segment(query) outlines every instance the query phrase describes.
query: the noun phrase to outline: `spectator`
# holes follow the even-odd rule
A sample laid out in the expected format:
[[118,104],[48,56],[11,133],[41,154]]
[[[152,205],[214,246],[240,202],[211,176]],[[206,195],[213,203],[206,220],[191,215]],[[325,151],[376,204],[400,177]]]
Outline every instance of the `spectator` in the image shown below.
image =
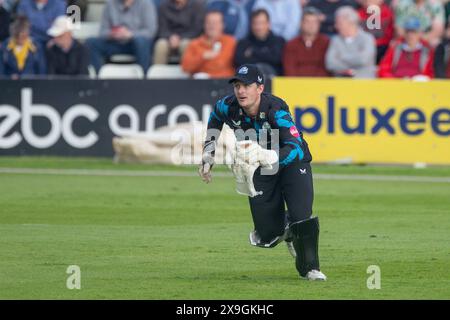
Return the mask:
[[154,64],[167,64],[171,58],[171,62],[178,63],[184,51],[191,39],[199,36],[202,31],[204,16],[204,3],[198,0],[164,0],[159,9],[159,32],[158,34],[159,38],[155,45],[154,60]]
[[[394,15],[392,9],[386,4],[384,0],[362,0],[362,6],[359,10],[359,15],[361,19],[361,23],[362,27],[365,31],[370,33],[374,36],[376,40],[377,52],[376,61],[378,65],[385,53],[394,34]],[[380,15],[379,20],[380,26],[372,25],[373,21],[372,17],[374,13],[373,11],[368,11],[369,6],[378,6]]]
[[119,54],[129,54],[135,56],[136,61],[142,68],[145,74],[149,66],[152,42],[157,30],[157,17],[155,7],[152,1],[146,0],[108,0],[104,9],[101,22],[99,38],[90,38],[85,40],[90,52],[90,59],[91,63],[98,73],[105,59],[109,59],[112,55]]
[[298,35],[302,9],[299,0],[256,0],[253,10],[264,9],[269,13],[273,34],[283,37],[287,42]]
[[348,6],[340,7],[336,12],[336,28],[339,34],[332,38],[326,54],[326,68],[336,76],[363,78],[374,78],[376,70],[375,63],[375,58],[376,50],[374,37],[370,34],[362,30],[359,25],[359,15],[352,7]]
[[182,67],[184,71],[198,77],[223,78],[232,76],[234,72],[233,58],[236,45],[236,40],[232,36],[224,34],[224,25],[222,13],[218,11],[211,11],[206,14],[204,26],[204,34],[192,41],[188,46],[182,58]]
[[320,29],[320,17],[321,13],[314,7],[305,7],[304,10],[300,29],[301,31],[300,35],[287,43],[285,47],[283,58],[284,74],[286,76],[319,77],[327,77],[329,74],[325,67],[325,57],[329,44],[329,40],[327,36],[319,33]]
[[269,15],[267,11],[263,9],[260,9],[253,12],[251,16],[251,28],[250,35],[245,39],[238,42],[234,60],[236,67],[245,64],[258,64],[266,76],[274,76],[282,73],[282,52],[285,41],[282,37],[277,36],[272,33],[271,28]]
[[416,17],[411,17],[407,19],[402,27],[405,31],[404,38],[397,41],[390,46],[379,66],[379,77],[384,78],[412,78],[416,76],[426,76],[429,78],[433,78],[433,49],[423,40],[421,40],[422,34],[420,20]]
[[308,5],[317,9],[323,14],[321,18],[322,22],[321,24],[321,28],[320,32],[329,36],[335,35],[337,32],[335,28],[335,14],[337,10],[341,7],[346,6],[351,6],[356,8],[357,5],[355,1],[351,0],[312,0],[308,2]]
[[54,22],[48,33],[53,39],[49,41],[46,49],[47,65],[47,73],[57,75],[88,75],[88,62],[89,58],[87,49],[84,45],[73,39],[72,32],[73,28],[72,19],[66,16],[59,16]]
[[436,47],[439,43],[443,34],[445,26],[445,10],[440,0],[399,0],[395,9],[396,29],[398,37],[402,37],[406,34],[403,26],[409,17],[414,16],[420,20],[420,25],[424,40],[426,40],[432,47]]
[[10,18],[10,14],[3,6],[3,0],[0,0],[0,43],[4,41],[5,39],[9,37],[9,29],[11,20]]
[[31,37],[44,49],[46,44],[50,38],[47,33],[53,22],[57,17],[66,14],[66,4],[64,0],[20,0],[17,11],[18,15],[24,15],[29,19],[31,26]]
[[247,36],[249,29],[248,24],[248,17],[247,4],[250,4],[244,0],[208,0],[206,5],[207,11],[218,11],[222,13],[224,21],[224,33],[230,35],[234,36],[235,39],[239,40],[244,38]]
[[25,16],[18,16],[11,25],[11,37],[6,40],[5,41],[0,48],[0,75],[5,75],[15,79],[17,79],[24,75],[36,75],[45,74],[46,71],[45,62],[42,50],[39,43],[34,43],[30,36],[30,22]]
[[446,31],[446,36],[443,42],[440,43],[436,49],[434,60],[434,64],[435,76],[437,78],[445,78],[450,79],[450,23],[448,23]]

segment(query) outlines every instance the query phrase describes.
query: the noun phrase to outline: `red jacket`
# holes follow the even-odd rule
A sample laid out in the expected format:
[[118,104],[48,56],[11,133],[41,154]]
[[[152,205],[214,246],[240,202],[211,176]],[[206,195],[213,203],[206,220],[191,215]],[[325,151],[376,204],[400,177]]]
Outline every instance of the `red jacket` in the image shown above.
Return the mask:
[[411,52],[405,51],[402,47],[405,41],[399,40],[391,44],[384,57],[381,61],[379,66],[378,75],[381,78],[398,78],[411,77],[417,75],[425,75],[433,79],[434,73],[433,66],[434,52],[432,48],[424,41],[421,42],[422,48]]
[[301,35],[296,37],[287,43],[285,46],[283,54],[283,59],[284,75],[287,76],[316,77],[326,77],[330,76],[325,67],[325,56],[329,44],[329,40],[327,36],[319,34],[310,48],[306,46]]
[[383,3],[380,7],[380,19],[381,29],[369,29],[366,22],[374,13],[367,13],[367,8],[363,7],[358,10],[362,22],[362,26],[365,31],[372,34],[375,37],[377,46],[388,45],[392,39],[394,34],[394,15],[392,10],[387,4]]

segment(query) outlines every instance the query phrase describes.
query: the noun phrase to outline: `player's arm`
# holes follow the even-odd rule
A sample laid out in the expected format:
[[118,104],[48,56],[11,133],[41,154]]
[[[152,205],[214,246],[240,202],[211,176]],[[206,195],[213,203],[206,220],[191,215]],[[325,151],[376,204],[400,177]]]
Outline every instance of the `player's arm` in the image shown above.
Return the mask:
[[214,159],[216,146],[224,123],[224,119],[226,116],[228,111],[228,107],[225,102],[226,97],[216,102],[214,107],[209,117],[208,122],[206,137],[203,147],[202,156],[202,161],[201,165],[199,169],[199,173],[203,181],[207,183],[211,182],[211,169],[214,164]]
[[302,147],[303,141],[296,127],[291,115],[288,111],[288,107],[286,105],[285,108],[275,109],[272,115],[272,124],[274,128],[279,130],[279,165],[284,166],[288,165],[297,159],[302,160],[304,156],[303,148]]

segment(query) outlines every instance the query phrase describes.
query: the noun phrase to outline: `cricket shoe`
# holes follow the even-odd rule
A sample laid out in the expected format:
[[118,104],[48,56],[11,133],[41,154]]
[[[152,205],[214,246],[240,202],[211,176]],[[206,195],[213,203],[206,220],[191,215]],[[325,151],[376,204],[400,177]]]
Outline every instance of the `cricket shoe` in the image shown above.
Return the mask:
[[287,246],[287,248],[289,252],[293,258],[296,258],[297,255],[293,244],[293,241],[285,241]]
[[326,281],[327,279],[327,277],[320,271],[315,269],[310,271],[305,275],[307,276],[301,276],[302,279],[313,281],[317,280],[322,281]]

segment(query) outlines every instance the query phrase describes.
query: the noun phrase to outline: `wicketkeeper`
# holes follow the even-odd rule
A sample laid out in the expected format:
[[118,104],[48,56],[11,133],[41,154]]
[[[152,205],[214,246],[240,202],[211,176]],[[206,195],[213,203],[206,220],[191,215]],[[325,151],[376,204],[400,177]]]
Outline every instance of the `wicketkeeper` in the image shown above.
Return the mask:
[[229,82],[233,85],[234,93],[217,101],[209,118],[207,135],[203,150],[202,164],[199,169],[199,174],[206,183],[211,182],[211,169],[214,164],[214,155],[217,141],[224,123],[234,130],[237,142],[233,149],[234,162],[232,168],[236,178],[238,192],[249,196],[249,201],[255,229],[250,233],[250,243],[255,246],[266,248],[273,248],[280,242],[285,241],[291,254],[295,257],[297,270],[302,278],[313,280],[326,280],[326,276],[320,271],[318,251],[319,223],[318,217],[312,217],[313,191],[313,183],[310,163],[312,159],[307,143],[294,124],[287,105],[283,100],[271,94],[264,92],[264,76],[256,65],[247,64],[238,68],[236,74]]

